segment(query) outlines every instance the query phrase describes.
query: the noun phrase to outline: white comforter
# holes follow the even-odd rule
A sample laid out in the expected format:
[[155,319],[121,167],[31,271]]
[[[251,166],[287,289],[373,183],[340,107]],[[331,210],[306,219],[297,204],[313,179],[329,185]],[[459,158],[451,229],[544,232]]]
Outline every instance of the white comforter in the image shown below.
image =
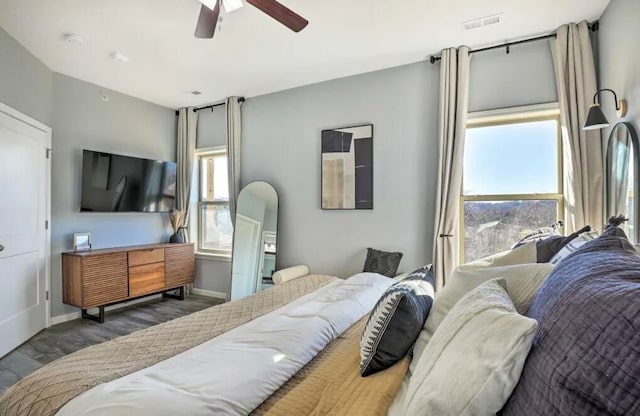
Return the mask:
[[378,274],[362,273],[345,280],[335,281],[283,307],[169,359],[148,368],[94,388],[73,399],[58,412],[59,416],[103,415],[152,416],[246,415],[257,407],[335,338],[369,312],[381,295],[394,281]]

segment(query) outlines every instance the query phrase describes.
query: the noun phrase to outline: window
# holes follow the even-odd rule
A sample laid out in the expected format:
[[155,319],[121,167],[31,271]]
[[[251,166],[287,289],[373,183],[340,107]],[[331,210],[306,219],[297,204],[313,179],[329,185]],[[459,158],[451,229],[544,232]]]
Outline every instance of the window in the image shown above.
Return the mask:
[[469,116],[465,141],[463,173],[463,190],[461,198],[461,231],[464,236],[461,249],[461,259],[466,263],[508,249],[517,241],[537,228],[554,224],[563,217],[562,172],[562,153],[558,111],[548,109],[535,111],[521,109],[520,111],[502,112],[488,116],[480,114]]
[[232,249],[233,230],[229,210],[229,200],[227,158],[226,150],[202,152],[197,154],[198,172],[198,243],[198,252],[229,256]]

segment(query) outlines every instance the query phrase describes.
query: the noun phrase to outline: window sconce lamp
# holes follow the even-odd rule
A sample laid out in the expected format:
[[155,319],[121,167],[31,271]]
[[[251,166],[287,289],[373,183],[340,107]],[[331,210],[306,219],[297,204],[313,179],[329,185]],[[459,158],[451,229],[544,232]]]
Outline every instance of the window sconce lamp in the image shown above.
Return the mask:
[[611,92],[614,96],[618,117],[621,118],[625,116],[627,112],[627,105],[626,100],[622,99],[618,100],[616,93],[610,89],[602,89],[597,91],[594,96],[593,103],[590,107],[583,129],[584,130],[595,130],[605,128],[610,125],[601,108],[599,98],[599,94],[606,91]]

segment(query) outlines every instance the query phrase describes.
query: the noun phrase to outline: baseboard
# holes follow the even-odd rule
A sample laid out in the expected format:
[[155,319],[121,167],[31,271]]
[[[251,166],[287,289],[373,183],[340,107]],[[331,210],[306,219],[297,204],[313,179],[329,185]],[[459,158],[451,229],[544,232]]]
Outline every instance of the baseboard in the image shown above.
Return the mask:
[[[121,308],[144,302],[147,302],[152,300],[161,298],[163,294],[154,295],[129,301],[106,307],[104,311],[110,311]],[[70,313],[53,317],[52,316],[51,322],[51,326],[56,325],[73,320],[81,318],[81,311],[80,311]]]
[[227,296],[227,294],[225,293],[213,291],[202,289],[196,288],[192,288],[191,291],[194,294],[220,299],[226,300]]

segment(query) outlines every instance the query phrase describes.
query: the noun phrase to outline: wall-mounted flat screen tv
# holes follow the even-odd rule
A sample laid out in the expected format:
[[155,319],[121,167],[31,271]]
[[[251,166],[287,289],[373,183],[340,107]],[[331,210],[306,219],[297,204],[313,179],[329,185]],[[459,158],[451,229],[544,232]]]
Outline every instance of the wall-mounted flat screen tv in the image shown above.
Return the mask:
[[81,199],[81,211],[86,212],[169,212],[175,208],[176,186],[176,163],[138,158],[102,152],[83,150],[82,184]]

